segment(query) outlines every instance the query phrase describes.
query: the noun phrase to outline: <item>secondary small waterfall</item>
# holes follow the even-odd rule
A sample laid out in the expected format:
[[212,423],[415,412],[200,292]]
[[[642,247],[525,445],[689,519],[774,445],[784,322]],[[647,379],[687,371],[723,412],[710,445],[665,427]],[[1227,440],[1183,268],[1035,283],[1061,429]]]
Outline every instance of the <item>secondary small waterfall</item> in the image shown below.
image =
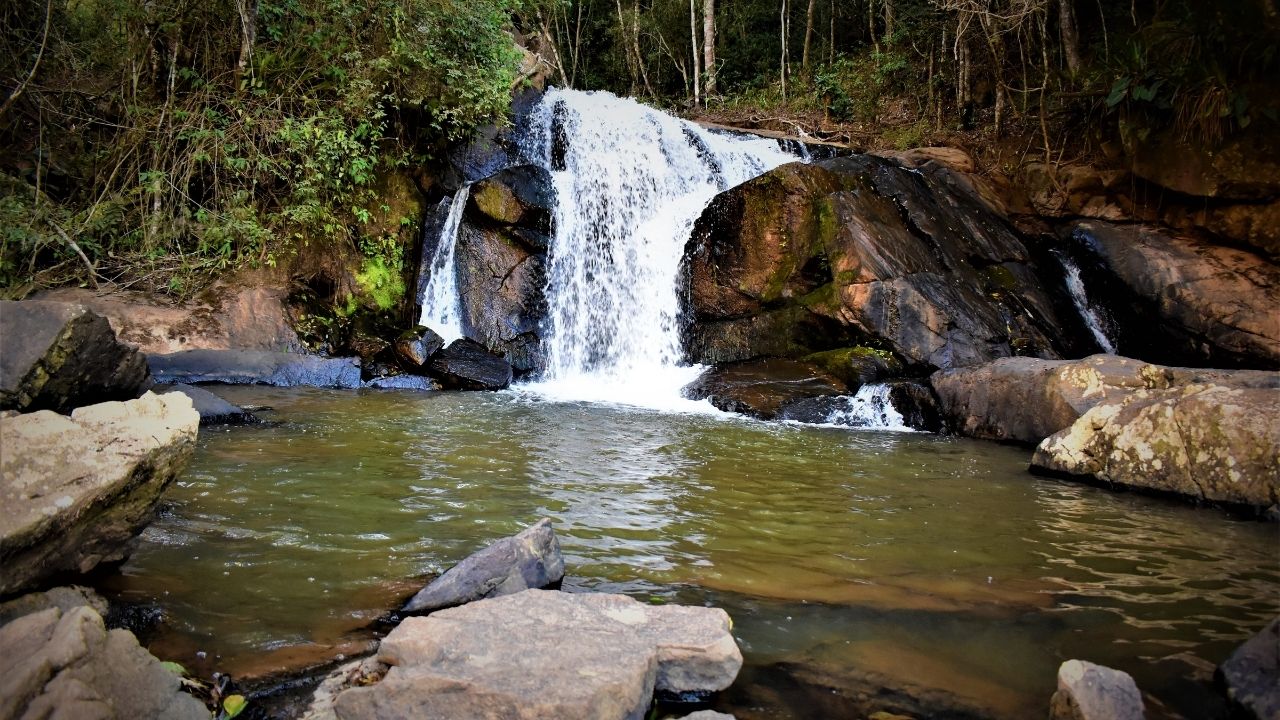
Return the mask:
[[660,408],[692,405],[680,397],[680,389],[697,376],[701,369],[681,365],[678,279],[684,246],[699,214],[716,194],[797,158],[769,139],[718,134],[632,101],[603,92],[550,90],[532,112],[525,141],[528,155],[552,173],[556,192],[555,226],[548,259],[547,314],[543,339],[548,364],[537,391],[559,399],[601,401]]
[[1071,296],[1074,305],[1095,340],[1104,351],[1113,355],[1116,351],[1116,346],[1106,331],[1107,323],[1096,308],[1090,303],[1081,274],[1079,266],[1064,254],[1059,254],[1058,258],[1064,269],[1066,285]]
[[447,344],[463,337],[461,318],[462,313],[456,278],[455,255],[457,236],[463,213],[469,197],[470,185],[464,184],[455,194],[450,204],[447,218],[440,230],[430,268],[429,280],[423,292],[421,317],[419,323],[436,331]]
[[869,428],[893,430],[910,430],[901,413],[894,408],[890,396],[890,386],[885,384],[865,384],[860,387],[853,397],[845,397],[843,407],[836,408],[828,416],[826,422],[830,424],[859,428]]

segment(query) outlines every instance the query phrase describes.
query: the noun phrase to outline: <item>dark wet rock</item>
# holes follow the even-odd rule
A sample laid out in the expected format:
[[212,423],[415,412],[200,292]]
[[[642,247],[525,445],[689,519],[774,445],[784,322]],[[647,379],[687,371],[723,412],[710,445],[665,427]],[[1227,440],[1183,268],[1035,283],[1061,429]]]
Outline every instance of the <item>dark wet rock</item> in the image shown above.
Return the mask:
[[405,375],[389,375],[375,377],[365,382],[363,387],[374,389],[429,391],[439,389],[438,385],[430,378],[418,375]]
[[900,374],[902,370],[902,363],[889,352],[861,346],[857,347],[842,348],[817,353],[804,357],[804,361],[817,365],[844,382],[852,389],[865,384],[877,382]]
[[468,390],[497,390],[505,388],[511,383],[513,373],[511,364],[474,341],[460,338],[434,355],[429,364],[429,371],[445,388]]
[[152,390],[161,395],[173,392],[179,392],[191,399],[194,409],[200,414],[200,425],[229,424],[251,424],[259,422],[258,418],[251,413],[202,388],[181,384],[174,385],[158,385]]
[[1057,678],[1057,690],[1050,700],[1050,720],[1144,720],[1144,708],[1141,694],[1131,676],[1124,672],[1081,660],[1069,660],[1060,666]]
[[750,415],[763,419],[775,419],[785,404],[801,399],[829,395],[844,395],[849,390],[841,381],[814,365],[786,359],[767,359],[726,365],[708,371],[684,388],[685,397],[695,400],[706,399],[722,410]]
[[895,427],[890,421],[893,411],[901,416],[901,426],[937,433],[942,427],[937,401],[930,390],[921,384],[909,381],[897,381],[880,386],[883,392],[867,394],[810,397],[791,401],[783,405],[778,414],[778,419],[805,423],[842,425],[850,427]]
[[1145,389],[1155,390],[1194,384],[1211,383],[1233,387],[1280,387],[1280,374],[1257,371],[1207,370],[1161,366],[1114,355],[1096,355],[1076,361],[1056,361],[1031,358],[1004,358],[976,367],[939,371],[929,379],[939,399],[946,422],[952,430],[970,437],[1035,444],[1047,437],[1070,426],[1089,409],[1102,402],[1121,399],[1133,391]]
[[434,580],[412,598],[403,608],[403,612],[426,612],[488,598],[511,594],[531,588],[543,588],[559,582],[564,577],[564,560],[550,520],[545,518],[513,536],[501,539],[465,559]]
[[1096,404],[1069,427],[1045,439],[1035,450],[1030,466],[1034,472],[1089,480],[1186,497],[1196,501],[1249,506],[1262,510],[1280,504],[1280,422],[1280,389],[1232,388],[1216,385],[1193,384],[1175,388],[1133,391],[1122,398]]
[[484,220],[507,226],[520,226],[542,233],[548,233],[551,229],[551,212],[555,201],[553,181],[547,170],[535,165],[518,165],[503,170],[475,184],[470,193],[470,209],[474,209]]
[[903,418],[903,424],[909,427],[930,432],[940,432],[943,428],[942,416],[936,396],[928,386],[912,381],[896,381],[890,383],[888,396],[894,408]]
[[362,385],[359,358],[331,358],[299,354],[244,350],[190,350],[164,355],[153,355],[146,358],[152,373],[158,382],[177,384],[219,383],[226,384],[260,384],[276,386],[305,386],[339,388],[357,388]]
[[162,493],[184,467],[193,453],[200,418],[185,395],[175,393],[159,396],[149,392],[137,400],[104,403],[75,409],[69,418],[46,410],[0,419],[0,507],[0,559],[0,597],[31,588],[60,573],[89,572],[100,563],[123,560],[132,549],[132,540],[149,523]]
[[144,718],[164,718],[176,720],[208,720],[211,716],[200,701],[180,690],[180,678],[140,646],[134,636],[126,630],[107,630],[98,611],[89,603],[65,608],[57,605],[16,618],[0,627],[0,646],[6,649],[0,656],[0,718],[100,718],[104,720]]
[[656,691],[680,694],[716,692],[730,686],[742,665],[742,656],[730,632],[729,616],[718,608],[646,605],[621,595],[530,590],[406,619],[382,641],[377,658],[391,668],[377,684],[345,690],[332,705],[341,720],[399,717],[468,718],[478,717],[642,720]]
[[1103,299],[1119,328],[1119,351],[1153,362],[1256,368],[1270,371],[1280,368],[1280,266],[1252,252],[1212,244],[1187,234],[1147,225],[1123,225],[1092,220],[1078,222],[1070,228],[1073,240],[1098,259],[1105,273],[1100,284],[1112,288]]
[[466,222],[461,225],[455,252],[463,326],[467,336],[507,359],[514,368],[524,372],[540,370],[543,364],[539,329],[546,307],[544,292],[546,282],[544,257],[523,244],[510,230]]
[[841,417],[849,414],[852,397],[845,395],[825,395],[814,397],[802,398],[788,402],[781,407],[776,417],[780,420],[812,424],[839,424]]
[[0,338],[4,339],[0,351],[0,407],[25,411],[45,409],[68,413],[74,407],[112,400],[128,400],[140,396],[151,384],[145,357],[134,349],[120,342],[107,319],[78,304],[34,301],[0,301]]
[[1273,720],[1280,717],[1280,618],[1277,618],[1235,650],[1230,657],[1219,666],[1216,673],[1216,680],[1243,717],[1259,720]]
[[[886,348],[915,369],[961,367],[1015,354],[1057,357],[1075,344],[1073,319],[1063,323],[1024,239],[961,176],[933,162],[913,171],[877,157],[855,156],[811,164],[788,164],[717,196],[698,219],[684,256],[693,321],[687,350],[699,362],[777,354],[796,357],[834,348],[867,345]],[[751,330],[766,317],[768,327]]]
[[436,332],[423,326],[418,326],[413,329],[405,332],[398,338],[395,344],[395,352],[400,365],[408,372],[420,374],[426,372],[429,361],[432,355],[444,347],[444,341]]

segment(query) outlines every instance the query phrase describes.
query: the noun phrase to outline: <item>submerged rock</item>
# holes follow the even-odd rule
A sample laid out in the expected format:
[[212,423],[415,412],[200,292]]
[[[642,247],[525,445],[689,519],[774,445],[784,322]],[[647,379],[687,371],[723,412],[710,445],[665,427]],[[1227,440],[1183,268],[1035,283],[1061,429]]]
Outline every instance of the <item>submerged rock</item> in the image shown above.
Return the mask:
[[0,507],[4,508],[0,521],[0,597],[26,589],[62,572],[88,572],[100,563],[121,560],[129,554],[131,541],[150,520],[162,492],[185,466],[194,449],[200,417],[187,397],[179,392],[160,396],[148,393],[135,401],[105,403],[76,409],[69,418],[47,410],[0,419]]
[[1093,480],[1188,497],[1198,501],[1244,505],[1264,509],[1280,503],[1280,422],[1280,389],[1233,388],[1203,383],[1168,389],[1136,391],[1119,400],[1099,403],[1078,419],[1072,426],[1045,439],[1036,449],[1030,468],[1036,472],[1073,477],[1085,476]]
[[200,425],[227,424],[251,424],[259,422],[256,416],[204,389],[188,385],[178,384],[176,385],[158,385],[153,389],[157,394],[180,393],[191,399],[194,409],[200,414]]
[[1225,690],[1228,697],[1244,716],[1258,720],[1273,720],[1280,717],[1280,618],[1277,618],[1234,651],[1231,656],[1218,667],[1215,678]]
[[501,539],[461,561],[415,595],[403,608],[403,612],[429,612],[437,609],[459,605],[481,599],[507,595],[531,588],[543,588],[560,581],[564,575],[564,563],[559,544],[549,519],[544,518],[516,535]]
[[107,319],[78,304],[34,301],[0,301],[0,338],[4,339],[0,353],[0,409],[70,411],[73,407],[111,400],[129,400],[137,397],[151,385],[145,357],[134,349],[120,342]]
[[499,390],[507,387],[512,382],[513,374],[512,365],[502,358],[489,352],[485,347],[469,339],[459,339],[434,355],[429,364],[430,373],[446,388],[468,390]]
[[727,613],[717,608],[645,605],[625,596],[530,590],[405,620],[383,640],[377,658],[391,667],[384,679],[374,685],[349,689],[339,694],[333,706],[340,720],[401,717],[468,718],[484,717],[601,720],[643,719],[656,691],[678,694],[715,692],[730,686],[742,665],[742,656],[730,632],[731,623]]
[[1058,688],[1050,702],[1050,720],[1144,720],[1144,708],[1141,694],[1129,674],[1082,660],[1069,660],[1061,665],[1058,672]]
[[814,365],[791,360],[767,359],[726,365],[708,371],[684,388],[684,394],[688,399],[698,400],[707,399],[720,410],[745,414],[764,419],[775,419],[784,406],[800,399],[847,394],[848,389],[841,381]]
[[430,391],[438,389],[438,385],[430,378],[417,375],[386,375],[372,378],[364,383],[363,387],[375,389]]
[[135,718],[163,718],[175,720],[209,720],[210,714],[198,699],[180,690],[180,678],[140,646],[135,637],[126,630],[106,630],[99,612],[87,603],[67,607],[53,606],[18,617],[0,627],[0,646],[6,650],[0,657],[0,718],[93,718],[105,720],[131,720]]
[[251,350],[201,350],[197,349],[162,355],[152,355],[147,358],[151,371],[159,382],[178,384],[218,383],[227,384],[260,384],[285,387],[300,386],[339,388],[357,388],[361,386],[360,360],[354,357],[340,358]]

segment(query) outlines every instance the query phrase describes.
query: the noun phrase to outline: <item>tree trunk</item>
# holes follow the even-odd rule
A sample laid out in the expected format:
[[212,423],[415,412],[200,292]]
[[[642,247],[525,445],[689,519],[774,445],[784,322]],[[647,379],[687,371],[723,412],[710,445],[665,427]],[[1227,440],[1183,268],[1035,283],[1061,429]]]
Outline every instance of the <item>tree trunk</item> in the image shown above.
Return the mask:
[[621,0],[615,0],[617,15],[619,24],[620,38],[622,42],[627,66],[631,80],[631,95],[636,94],[638,83],[638,71],[636,65],[639,58],[633,56],[631,44],[628,41],[628,31],[624,12],[621,4]]
[[241,78],[247,67],[252,74],[252,56],[256,38],[256,19],[258,7],[257,0],[236,0],[236,4],[241,26],[241,37],[242,41],[236,71],[236,77],[237,81]]
[[1073,5],[1073,0],[1059,0],[1059,19],[1061,39],[1064,57],[1069,72],[1073,75],[1078,73],[1081,63],[1078,34]]
[[781,90],[783,101],[785,102],[787,98],[788,70],[788,34],[787,30],[788,8],[788,0],[781,0],[780,17],[780,68]]
[[815,8],[817,0],[809,0],[806,17],[806,27],[802,55],[802,67],[807,70],[810,66],[810,57],[811,43],[814,30]]
[[644,58],[641,52],[639,41],[639,17],[638,0],[633,5],[633,18],[631,40],[633,53],[636,58],[641,77],[646,94],[650,97],[654,97],[655,94],[651,86]]
[[701,75],[697,33],[697,16],[695,0],[689,0],[692,59],[693,93],[694,106],[697,107],[701,105],[700,75]]
[[716,35],[715,12],[715,0],[703,0],[703,41],[704,71],[706,76],[705,93],[708,97],[714,95],[716,91]]
[[892,45],[895,28],[895,15],[894,0],[882,0],[883,4],[883,15],[885,27],[884,34],[887,45]]

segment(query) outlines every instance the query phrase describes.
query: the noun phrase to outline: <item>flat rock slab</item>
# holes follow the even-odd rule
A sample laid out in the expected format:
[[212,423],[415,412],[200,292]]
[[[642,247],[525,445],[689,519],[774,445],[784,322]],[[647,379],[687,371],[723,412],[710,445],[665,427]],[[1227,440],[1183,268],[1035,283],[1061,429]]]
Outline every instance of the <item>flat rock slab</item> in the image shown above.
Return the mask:
[[17,618],[0,627],[0,681],[0,720],[19,718],[92,718],[96,720],[131,720],[135,718],[164,718],[168,720],[209,720],[210,714],[198,699],[180,691],[180,679],[140,646],[128,630],[107,630],[99,613],[88,604],[63,608],[56,605]]
[[1051,699],[1050,708],[1050,720],[1144,720],[1144,708],[1142,697],[1132,677],[1127,673],[1086,661],[1068,660],[1059,667],[1057,690]]
[[383,640],[377,659],[391,667],[384,680],[372,686],[349,689],[337,696],[333,709],[341,720],[433,717],[438,720],[484,718],[549,718],[599,720],[643,718],[656,690],[677,693],[718,691],[730,686],[742,665],[742,656],[730,632],[731,622],[725,611],[716,608],[645,605],[625,596],[606,594],[571,594],[554,591],[530,590],[407,619]]
[[259,418],[205,389],[189,385],[178,384],[176,385],[158,385],[152,390],[158,394],[181,393],[191,399],[194,409],[200,414],[200,425],[233,424],[251,424],[259,422]]
[[1071,477],[1084,476],[1099,481],[1184,496],[1203,501],[1268,508],[1280,502],[1280,388],[1233,388],[1208,384],[1195,384],[1177,388],[1135,391],[1118,401],[1106,402],[1093,407],[1068,428],[1045,439],[1035,450],[1031,465],[1034,472]]
[[221,383],[226,384],[261,384],[286,387],[303,386],[338,388],[360,388],[362,383],[359,358],[331,358],[307,355],[250,350],[213,350],[197,349],[162,355],[152,355],[147,358],[152,374],[158,382],[177,384]]
[[1225,687],[1228,697],[1242,712],[1242,716],[1264,720],[1274,720],[1280,717],[1280,618],[1276,618],[1257,634],[1244,643],[1217,669],[1217,680]]
[[65,412],[75,407],[104,401],[134,399],[150,386],[145,356],[118,340],[107,319],[76,303],[29,301],[0,301],[0,408]]
[[0,527],[0,597],[18,592],[61,572],[87,572],[101,562],[126,558],[132,540],[149,521],[162,492],[185,466],[194,449],[200,419],[189,398],[179,393],[158,396],[149,392],[141,398],[126,402],[110,402],[76,409],[69,418],[47,410],[0,418]]
[[532,588],[543,588],[561,580],[564,575],[564,563],[559,544],[549,519],[545,518],[514,536],[501,539],[465,559],[429,584],[406,604],[404,612],[425,612],[492,597],[511,594]]

